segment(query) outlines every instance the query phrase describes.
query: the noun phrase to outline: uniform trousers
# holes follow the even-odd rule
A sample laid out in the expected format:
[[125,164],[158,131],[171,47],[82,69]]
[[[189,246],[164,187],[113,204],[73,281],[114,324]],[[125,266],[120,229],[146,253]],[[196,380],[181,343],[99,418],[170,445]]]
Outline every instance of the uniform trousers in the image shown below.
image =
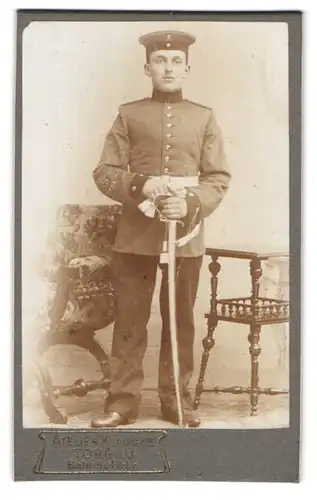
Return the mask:
[[[115,291],[117,299],[116,317],[114,326],[112,348],[111,382],[105,405],[106,410],[116,411],[126,418],[133,419],[137,417],[141,401],[141,391],[144,377],[143,366],[143,360],[147,345],[148,337],[147,326],[150,318],[152,301],[156,280],[157,270],[161,268],[162,276],[160,294],[160,309],[162,321],[161,340],[159,357],[158,392],[162,411],[167,410],[176,411],[176,402],[173,373],[170,338],[168,296],[168,272],[167,265],[160,265],[158,257],[130,254],[115,252],[113,259],[113,272]],[[176,311],[181,388],[184,410],[192,408],[191,396],[188,387],[193,371],[194,319],[193,311],[196,298],[200,272],[203,256],[183,258],[176,258]]]

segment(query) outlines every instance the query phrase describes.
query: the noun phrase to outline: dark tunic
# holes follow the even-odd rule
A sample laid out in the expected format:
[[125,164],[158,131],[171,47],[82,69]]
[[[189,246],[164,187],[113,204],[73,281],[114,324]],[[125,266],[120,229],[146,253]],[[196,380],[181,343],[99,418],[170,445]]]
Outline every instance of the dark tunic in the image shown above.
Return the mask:
[[[230,176],[225,156],[221,131],[212,110],[208,108],[184,99],[179,92],[167,100],[165,95],[155,91],[152,97],[128,103],[120,106],[118,114],[106,138],[99,163],[93,174],[96,184],[102,193],[123,204],[123,213],[119,221],[117,237],[114,246],[114,251],[144,255],[158,255],[161,251],[164,234],[164,225],[158,218],[152,219],[146,216],[138,209],[138,205],[142,200],[141,189],[147,176],[199,176],[199,186],[189,189],[191,196],[187,197],[189,212],[186,222],[191,223],[193,215],[197,215],[202,220],[213,213],[223,199],[228,187]],[[197,236],[176,251],[178,256],[186,257],[201,256],[204,252],[203,223]]]

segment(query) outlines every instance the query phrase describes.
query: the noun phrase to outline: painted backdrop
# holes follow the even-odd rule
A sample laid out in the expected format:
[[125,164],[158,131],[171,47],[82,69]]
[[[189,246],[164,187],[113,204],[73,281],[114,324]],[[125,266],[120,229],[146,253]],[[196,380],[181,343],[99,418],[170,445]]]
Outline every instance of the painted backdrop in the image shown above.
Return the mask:
[[[120,103],[151,95],[150,81],[143,74],[144,51],[137,38],[145,32],[162,29],[178,29],[192,32],[198,38],[190,53],[191,72],[184,89],[185,98],[213,107],[224,135],[227,154],[232,174],[230,191],[218,210],[206,222],[206,243],[214,246],[232,244],[240,246],[288,246],[288,172],[289,164],[288,117],[288,42],[287,25],[280,23],[218,23],[187,22],[177,23],[137,22],[129,23],[33,22],[23,33],[23,334],[25,354],[36,337],[34,318],[42,295],[37,285],[38,257],[43,250],[45,237],[53,226],[57,207],[64,203],[109,203],[98,191],[92,180],[92,172],[98,161],[105,136],[114,119]],[[219,325],[208,371],[208,384],[246,384],[249,376],[248,332],[244,326]],[[287,385],[287,330],[280,327],[263,329],[261,363],[261,385]],[[219,292],[228,295],[250,293],[247,263],[224,263]],[[160,325],[158,306],[155,296],[149,332],[149,347],[145,362],[146,385],[155,387]],[[209,279],[206,260],[202,273],[196,309],[197,330],[196,353],[196,367],[200,360],[202,338],[206,331],[204,317],[209,301]],[[72,357],[60,355],[56,358],[62,379],[65,375],[65,365],[73,363],[87,367],[80,354],[72,353]],[[111,341],[111,328],[97,335],[108,346]],[[274,268],[266,284],[274,290],[278,281]],[[288,277],[284,272],[282,285],[287,293]]]

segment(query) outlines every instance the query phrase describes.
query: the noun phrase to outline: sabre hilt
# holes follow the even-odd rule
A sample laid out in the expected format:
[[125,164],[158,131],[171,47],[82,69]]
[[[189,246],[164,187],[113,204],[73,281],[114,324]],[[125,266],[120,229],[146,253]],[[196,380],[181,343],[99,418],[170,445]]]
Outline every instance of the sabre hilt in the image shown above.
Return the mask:
[[166,264],[168,263],[169,255],[169,235],[171,232],[171,226],[175,227],[174,231],[172,231],[175,236],[174,236],[172,244],[176,247],[176,228],[177,224],[183,224],[181,221],[177,220],[168,219],[164,218],[165,219],[159,219],[163,222],[165,222],[165,234],[164,239],[162,245],[162,249],[160,253],[160,264]]
[[[159,214],[159,220],[165,223],[165,230],[164,239],[162,245],[162,249],[160,253],[160,264],[168,264],[169,244],[169,236],[171,233],[171,227],[173,226],[172,234],[175,234],[172,244],[176,245],[176,226],[178,224],[183,226],[183,221],[176,219],[170,219],[166,217],[162,214],[157,206],[156,207]],[[155,199],[163,199],[174,195],[171,192],[170,194],[159,196]],[[184,195],[178,197],[185,197]]]

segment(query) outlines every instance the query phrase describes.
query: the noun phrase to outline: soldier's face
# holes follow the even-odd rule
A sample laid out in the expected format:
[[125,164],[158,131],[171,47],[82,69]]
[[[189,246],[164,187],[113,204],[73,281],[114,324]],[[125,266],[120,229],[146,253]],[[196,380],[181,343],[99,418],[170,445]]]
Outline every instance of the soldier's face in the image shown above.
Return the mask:
[[151,78],[154,88],[164,92],[174,92],[181,89],[184,81],[190,69],[186,60],[186,55],[183,51],[177,50],[157,50],[159,51],[152,52],[150,56],[150,61],[145,66],[145,74]]

